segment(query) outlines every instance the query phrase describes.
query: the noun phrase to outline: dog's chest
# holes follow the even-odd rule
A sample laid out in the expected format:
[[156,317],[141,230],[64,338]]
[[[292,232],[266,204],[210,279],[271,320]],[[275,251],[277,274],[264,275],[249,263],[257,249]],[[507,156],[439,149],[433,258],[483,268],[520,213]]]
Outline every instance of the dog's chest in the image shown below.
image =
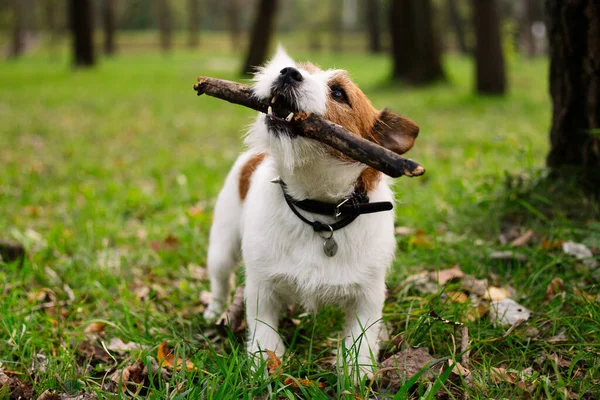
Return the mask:
[[[334,232],[332,239],[337,243],[337,253],[331,257],[326,254],[324,246],[329,233],[319,234],[313,231],[312,227],[299,219],[291,210],[285,200],[279,186],[268,182],[271,178],[269,171],[261,168],[257,172],[245,204],[242,222],[242,246],[244,261],[248,275],[263,281],[267,281],[283,294],[304,299],[312,296],[317,303],[329,303],[329,298],[338,300],[348,297],[352,297],[357,290],[369,285],[369,281],[382,279],[393,258],[395,243],[393,232],[393,213],[387,212],[360,216],[348,226]],[[306,219],[327,222],[323,216],[304,213]]]

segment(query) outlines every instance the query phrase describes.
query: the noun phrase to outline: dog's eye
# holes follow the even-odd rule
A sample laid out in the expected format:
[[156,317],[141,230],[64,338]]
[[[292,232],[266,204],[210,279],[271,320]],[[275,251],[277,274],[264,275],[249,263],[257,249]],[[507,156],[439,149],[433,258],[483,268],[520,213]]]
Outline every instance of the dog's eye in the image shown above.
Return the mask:
[[332,98],[337,101],[343,103],[350,105],[348,99],[346,92],[341,88],[337,86],[332,86],[330,89],[330,93]]

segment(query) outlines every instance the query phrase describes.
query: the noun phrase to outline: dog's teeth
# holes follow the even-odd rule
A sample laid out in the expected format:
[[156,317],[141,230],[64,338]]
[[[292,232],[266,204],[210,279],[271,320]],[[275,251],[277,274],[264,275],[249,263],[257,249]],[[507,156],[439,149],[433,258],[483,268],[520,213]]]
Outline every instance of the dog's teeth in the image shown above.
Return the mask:
[[294,113],[292,112],[286,117],[286,121],[289,122],[291,121],[294,115]]
[[271,180],[271,183],[279,184],[281,183],[281,179],[279,176]]
[[271,100],[271,104],[274,104],[277,98],[276,94]]
[[272,115],[273,113],[272,108],[273,107],[269,106],[267,111],[267,115]]

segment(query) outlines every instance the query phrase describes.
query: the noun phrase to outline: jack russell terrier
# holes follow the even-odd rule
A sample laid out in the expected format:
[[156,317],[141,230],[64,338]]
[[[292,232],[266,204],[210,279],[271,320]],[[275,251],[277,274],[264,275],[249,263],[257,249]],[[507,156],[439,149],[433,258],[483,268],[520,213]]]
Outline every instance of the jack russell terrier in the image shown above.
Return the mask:
[[254,77],[253,93],[259,98],[270,101],[271,106],[267,114],[260,113],[246,136],[247,151],[239,156],[228,176],[216,202],[207,261],[213,298],[204,315],[207,320],[214,320],[225,310],[232,288],[232,274],[241,254],[245,267],[245,296],[247,324],[249,332],[248,353],[264,357],[268,348],[281,358],[286,347],[278,331],[279,312],[289,304],[298,304],[312,312],[329,303],[345,310],[346,320],[343,336],[344,354],[338,350],[338,365],[349,365],[362,376],[371,376],[376,365],[382,313],[386,292],[385,275],[394,258],[395,249],[393,197],[388,181],[380,172],[355,161],[319,142],[295,135],[288,125],[294,114],[278,115],[278,109],[314,113],[341,126],[400,155],[412,147],[420,129],[415,123],[388,110],[377,110],[344,70],[323,70],[310,63],[297,63],[280,48],[272,60],[258,70]]

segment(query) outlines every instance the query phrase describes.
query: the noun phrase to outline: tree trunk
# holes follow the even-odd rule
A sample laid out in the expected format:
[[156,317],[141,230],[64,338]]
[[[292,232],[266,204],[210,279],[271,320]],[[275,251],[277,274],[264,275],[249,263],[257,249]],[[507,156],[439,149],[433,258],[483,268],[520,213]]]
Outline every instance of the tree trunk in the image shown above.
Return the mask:
[[466,37],[464,29],[464,21],[461,17],[460,12],[457,5],[457,0],[448,0],[448,10],[450,22],[454,30],[457,42],[458,47],[460,52],[464,54],[471,54],[467,44]]
[[73,53],[75,66],[80,67],[92,67],[95,63],[95,56],[93,36],[94,27],[93,8],[93,0],[70,0],[69,10],[70,12],[70,23],[73,39]]
[[104,48],[105,54],[110,55],[114,55],[116,52],[116,45],[115,40],[117,24],[116,7],[116,0],[104,0],[103,20],[104,30]]
[[160,35],[160,46],[162,51],[166,53],[170,52],[172,48],[172,43],[173,21],[172,11],[170,3],[170,0],[156,0],[156,10],[157,14],[158,24]]
[[331,51],[335,53],[340,53],[343,49],[343,0],[330,0],[330,16],[329,14],[330,21],[331,33],[330,37],[331,43]]
[[520,28],[521,40],[525,54],[529,57],[534,57],[536,54],[536,45],[534,36],[532,30],[532,25],[535,19],[536,15],[536,4],[537,0],[523,0],[523,8],[524,6],[522,17],[520,23]]
[[441,55],[439,42],[434,27],[432,9],[430,0],[392,0],[390,14],[390,26],[392,41],[393,71],[393,78],[403,79],[412,84],[425,84],[445,78],[441,63]]
[[201,21],[200,12],[200,5],[199,0],[188,0],[188,9],[187,11],[189,15],[189,30],[188,47],[193,50],[199,46],[200,26]]
[[570,166],[584,167],[581,177],[596,190],[600,191],[600,4],[595,0],[566,1],[560,0],[546,0],[546,5],[550,50],[550,90],[553,102],[553,117],[550,135],[551,149],[547,159],[547,165],[556,170],[566,170]]
[[381,50],[381,25],[380,20],[381,0],[368,0],[365,2],[366,8],[366,20],[369,37],[369,51],[373,53],[379,53]]
[[[308,46],[310,51],[319,51],[322,49],[321,34],[322,26],[321,13],[316,12],[310,15],[310,17],[306,23],[308,30]],[[309,13],[311,9],[312,10],[318,10],[319,4],[319,0],[308,0],[308,5]]]
[[229,24],[230,35],[231,39],[232,47],[234,51],[238,50],[240,47],[241,37],[240,12],[240,7],[239,0],[227,0],[227,16]]
[[276,0],[260,0],[257,4],[256,14],[252,31],[248,54],[242,70],[242,74],[248,74],[252,72],[255,67],[259,66],[265,62],[276,18],[278,1]]
[[475,53],[476,69],[476,89],[481,94],[486,94],[501,95],[505,93],[506,87],[506,82],[499,21],[499,17],[496,0],[472,0],[473,12],[473,20],[475,29],[476,43]]
[[17,58],[22,55],[25,48],[25,20],[24,5],[21,0],[12,0],[13,17],[13,21],[12,38],[9,55],[10,58]]

